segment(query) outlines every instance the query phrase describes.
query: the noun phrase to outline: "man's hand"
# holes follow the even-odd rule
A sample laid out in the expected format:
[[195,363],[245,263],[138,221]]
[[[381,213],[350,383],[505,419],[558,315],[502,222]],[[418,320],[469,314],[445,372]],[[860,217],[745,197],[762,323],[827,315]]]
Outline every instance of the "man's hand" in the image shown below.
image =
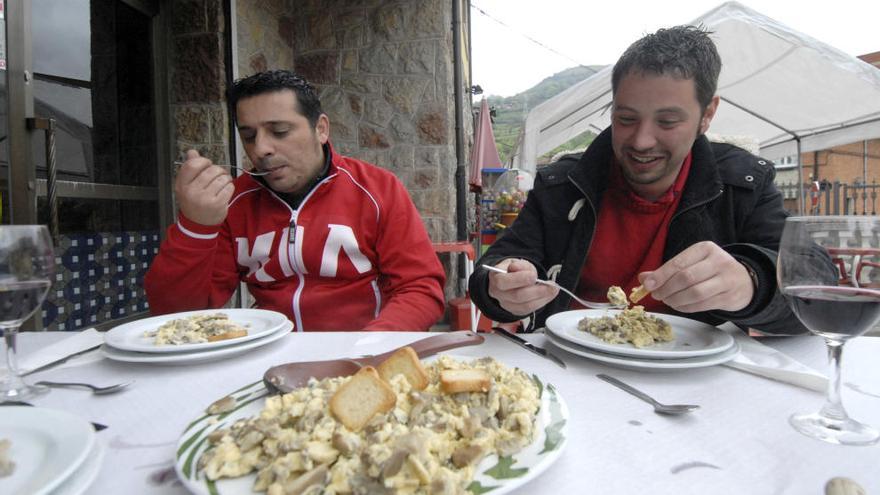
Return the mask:
[[739,311],[749,304],[754,294],[754,286],[746,268],[714,242],[705,241],[692,245],[654,271],[640,274],[639,278],[643,285],[650,291],[653,298],[680,312],[691,313],[712,310]]
[[498,268],[507,269],[507,274],[489,272],[489,295],[498,301],[502,308],[515,315],[527,315],[541,308],[555,298],[559,290],[553,287],[536,283],[537,277],[537,270],[529,261],[514,259],[506,259],[494,266]]
[[233,179],[224,168],[214,165],[209,159],[202,157],[194,150],[188,150],[186,154],[186,161],[179,169],[175,182],[175,193],[182,214],[191,221],[204,225],[217,225],[225,220],[229,203],[234,191]]

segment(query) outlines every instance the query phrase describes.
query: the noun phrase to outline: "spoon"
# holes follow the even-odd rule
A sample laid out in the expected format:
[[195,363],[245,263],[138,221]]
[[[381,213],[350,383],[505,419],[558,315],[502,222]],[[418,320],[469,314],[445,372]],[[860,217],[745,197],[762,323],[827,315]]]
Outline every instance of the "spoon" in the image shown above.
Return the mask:
[[[364,366],[377,366],[400,348],[395,348],[385,353],[357,358],[346,358],[332,360],[288,363],[271,367],[264,373],[263,382],[270,393],[285,393],[306,385],[310,378],[318,379],[353,375]],[[464,346],[482,344],[484,337],[468,330],[457,331],[439,334],[413,342],[406,346],[412,347],[420,359],[445,350]]]
[[660,403],[650,396],[631,386],[611,376],[603,374],[596,374],[597,377],[653,405],[655,413],[670,415],[678,415],[688,413],[699,408],[699,405],[679,404],[668,405]]
[[[572,298],[583,306],[595,309],[625,309],[626,305],[617,305],[609,303],[604,303],[589,301],[582,299],[561,285],[551,280],[536,279],[536,283],[557,288],[572,297]],[[490,271],[505,274],[510,272],[496,267],[483,264],[482,267]]]
[[86,383],[74,382],[62,382],[40,381],[35,383],[38,385],[42,385],[54,388],[59,388],[82,387],[91,389],[94,394],[101,395],[113,394],[124,389],[135,382],[132,381],[126,382],[108,386],[101,387]]
[[[215,164],[217,166],[228,168],[234,168],[242,171],[250,175],[255,176],[262,176],[269,175],[270,171],[257,172],[238,166],[233,165],[229,165]],[[174,164],[178,166],[182,166],[184,162],[179,161],[175,161]]]

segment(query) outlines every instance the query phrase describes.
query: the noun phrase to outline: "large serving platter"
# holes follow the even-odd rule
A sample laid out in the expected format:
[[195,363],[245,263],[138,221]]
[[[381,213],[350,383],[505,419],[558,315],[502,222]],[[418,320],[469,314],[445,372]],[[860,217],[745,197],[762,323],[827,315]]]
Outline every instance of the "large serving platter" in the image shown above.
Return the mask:
[[[500,459],[494,455],[487,457],[477,466],[475,478],[468,488],[471,493],[507,494],[538,476],[560,457],[568,436],[569,410],[555,387],[533,374],[532,376],[541,389],[541,405],[536,418],[535,437],[531,443],[522,450],[511,456]],[[258,415],[262,409],[268,393],[261,382],[255,382],[230,394],[237,404],[231,413],[212,415],[205,414],[191,422],[178,441],[175,467],[179,478],[192,493],[203,495],[242,495],[255,493],[251,490],[257,476],[253,473],[239,478],[210,481],[196,468],[201,457],[208,448],[207,437],[217,429],[227,428],[237,420]]]

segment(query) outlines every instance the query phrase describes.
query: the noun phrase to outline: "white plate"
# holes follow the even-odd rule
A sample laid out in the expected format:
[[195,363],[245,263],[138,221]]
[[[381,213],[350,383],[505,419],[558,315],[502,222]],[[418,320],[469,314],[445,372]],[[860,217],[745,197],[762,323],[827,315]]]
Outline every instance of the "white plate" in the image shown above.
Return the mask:
[[284,337],[290,333],[294,325],[289,321],[273,333],[261,338],[230,346],[222,347],[217,349],[194,352],[172,353],[145,353],[125,351],[107,345],[101,346],[101,352],[109,359],[123,362],[157,364],[185,365],[211,361],[248,351],[268,344]]
[[657,313],[645,313],[666,320],[673,327],[674,341],[658,343],[645,348],[638,348],[629,343],[621,344],[614,344],[606,342],[589,332],[578,330],[578,322],[584,318],[598,318],[604,316],[614,317],[622,310],[574,310],[555,314],[546,319],[546,327],[552,331],[557,338],[604,353],[654,359],[679,359],[717,354],[726,350],[733,346],[734,340],[732,336],[714,326],[687,318]]
[[622,355],[608,354],[574,344],[558,337],[549,328],[545,335],[550,342],[557,347],[571,353],[614,366],[627,369],[642,370],[648,369],[653,370],[672,370],[707,367],[722,364],[735,358],[740,349],[737,343],[726,350],[716,354],[679,359],[645,359]]
[[[109,346],[121,350],[148,353],[176,353],[211,350],[237,344],[267,336],[280,328],[285,322],[289,321],[286,316],[279,312],[257,309],[216,309],[212,310],[191,311],[157,316],[134,321],[116,327],[106,333],[104,341]],[[154,338],[145,336],[145,332],[155,330],[168,321],[199,315],[225,313],[234,322],[248,329],[248,335],[241,337],[213,342],[158,346],[154,344]]]
[[92,449],[88,454],[86,461],[69,477],[65,480],[63,484],[51,492],[51,495],[80,495],[88,489],[97,477],[101,469],[106,450],[100,440],[96,440]]
[[[569,410],[553,385],[541,381],[536,375],[530,375],[542,385],[541,406],[536,418],[536,436],[532,443],[514,455],[502,462],[494,455],[486,458],[477,466],[475,477],[468,489],[474,493],[483,493],[491,490],[490,494],[497,495],[508,493],[541,474],[561,455],[568,437]],[[207,449],[206,437],[215,430],[227,427],[239,419],[257,415],[263,408],[266,392],[262,382],[256,382],[230,394],[236,399],[237,408],[228,415],[202,416],[191,423],[178,441],[175,467],[179,478],[192,493],[201,494],[238,495],[251,494],[254,481],[256,477],[255,473],[242,477],[211,482],[195,470],[198,461]],[[497,478],[489,474],[499,470],[504,472]]]
[[36,407],[20,406],[5,406],[0,409],[0,437],[11,440],[9,456],[15,464],[14,474],[0,480],[0,487],[3,493],[27,494],[31,495],[46,494],[63,482],[84,463],[96,440],[94,429],[89,422],[66,412]]

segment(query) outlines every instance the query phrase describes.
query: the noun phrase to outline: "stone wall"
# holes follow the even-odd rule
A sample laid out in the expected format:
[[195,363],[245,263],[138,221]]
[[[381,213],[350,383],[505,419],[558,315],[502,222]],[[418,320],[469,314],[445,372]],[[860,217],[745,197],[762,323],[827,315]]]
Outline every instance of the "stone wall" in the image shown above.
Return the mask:
[[453,73],[452,4],[445,0],[403,0],[339,1],[299,0],[292,2],[296,13],[288,15],[293,43],[293,68],[318,87],[324,109],[331,119],[331,140],[338,152],[356,157],[393,171],[407,187],[433,240],[455,240],[455,153]]
[[172,149],[178,160],[186,150],[192,148],[209,157],[217,163],[229,163],[228,148],[229,135],[227,113],[225,104],[224,15],[221,0],[177,0],[167,3],[171,8],[168,38],[170,83],[169,87],[170,115],[172,122]]
[[292,14],[294,1],[288,0],[265,0],[261,1],[245,0],[236,0],[236,21],[237,39],[235,40],[238,60],[238,78],[246,76],[269,69],[291,69],[293,65],[293,18]]

